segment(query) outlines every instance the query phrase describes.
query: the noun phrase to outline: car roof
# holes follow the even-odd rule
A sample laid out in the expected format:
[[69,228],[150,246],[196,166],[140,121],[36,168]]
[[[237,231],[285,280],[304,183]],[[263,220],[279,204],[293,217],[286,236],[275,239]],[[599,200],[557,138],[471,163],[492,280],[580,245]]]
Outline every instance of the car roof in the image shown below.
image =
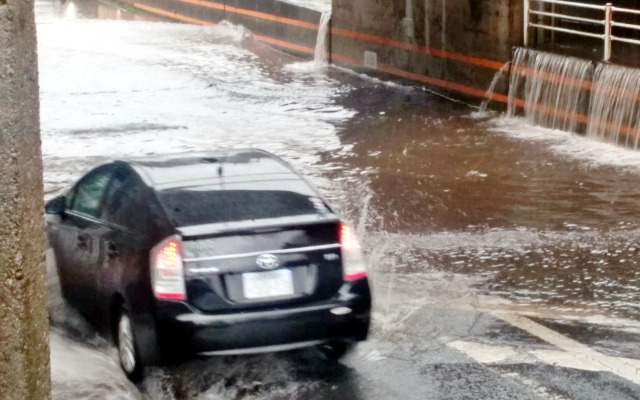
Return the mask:
[[304,180],[292,167],[276,156],[266,151],[258,149],[235,149],[215,152],[203,152],[148,156],[143,158],[133,158],[120,161],[131,166],[147,184],[157,190],[238,182],[296,180]]

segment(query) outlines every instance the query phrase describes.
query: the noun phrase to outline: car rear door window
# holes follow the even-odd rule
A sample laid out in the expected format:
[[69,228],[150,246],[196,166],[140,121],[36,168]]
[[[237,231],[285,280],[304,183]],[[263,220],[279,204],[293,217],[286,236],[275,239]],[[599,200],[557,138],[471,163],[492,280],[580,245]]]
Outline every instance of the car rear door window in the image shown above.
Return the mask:
[[103,168],[90,173],[78,183],[74,191],[74,197],[70,209],[74,211],[97,217],[100,212],[100,208],[104,194],[112,174],[112,169],[108,168]]
[[102,215],[103,220],[134,231],[144,229],[149,225],[150,208],[152,207],[151,200],[148,195],[148,188],[139,180],[135,174],[130,171],[122,169],[115,172],[114,177],[108,191]]
[[324,202],[303,181],[271,182],[232,184],[217,186],[182,188],[160,191],[159,198],[171,217],[178,226],[184,226],[281,217],[329,213],[330,211]]

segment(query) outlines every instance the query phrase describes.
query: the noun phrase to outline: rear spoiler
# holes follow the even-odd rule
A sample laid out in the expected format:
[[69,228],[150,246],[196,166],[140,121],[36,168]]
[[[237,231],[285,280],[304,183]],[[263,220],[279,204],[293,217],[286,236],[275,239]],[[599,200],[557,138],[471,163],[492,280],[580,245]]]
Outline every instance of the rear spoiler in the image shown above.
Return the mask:
[[309,215],[292,216],[288,217],[257,219],[259,220],[245,220],[228,222],[186,226],[177,228],[178,233],[185,239],[194,239],[199,237],[210,236],[239,232],[262,230],[291,227],[324,223],[339,223],[340,219],[334,214],[307,214]]

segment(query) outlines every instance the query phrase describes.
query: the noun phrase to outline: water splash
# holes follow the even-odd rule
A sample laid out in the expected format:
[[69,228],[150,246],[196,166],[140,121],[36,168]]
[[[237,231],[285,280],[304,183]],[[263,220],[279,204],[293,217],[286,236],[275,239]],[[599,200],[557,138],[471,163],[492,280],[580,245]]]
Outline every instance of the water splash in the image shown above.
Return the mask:
[[[508,116],[515,116],[519,107],[523,106],[525,118],[529,124],[572,132],[578,132],[581,127],[579,116],[585,114],[587,107],[589,82],[593,72],[593,65],[590,61],[522,48],[518,48],[515,52],[512,66],[508,105]],[[518,101],[517,98],[523,98],[524,104]]]
[[636,69],[606,64],[599,64],[594,75],[589,114],[592,117],[587,129],[587,136],[600,141],[622,145],[628,148],[638,149],[638,144],[640,137],[640,70]]
[[65,19],[74,20],[78,18],[77,8],[74,2],[69,2],[66,7],[64,15]]
[[134,385],[129,382],[119,367],[115,355],[107,353],[102,349],[93,348],[68,338],[64,332],[53,329],[50,333],[52,383],[52,399],[57,400],[75,399],[96,400],[143,400],[142,396]]
[[329,26],[331,19],[331,11],[322,13],[319,25],[314,56],[314,62],[318,64],[327,65],[328,45],[327,40],[328,36]]
[[497,71],[485,95],[486,99],[482,102],[479,111],[481,112],[485,112],[489,104],[493,98],[493,95],[495,91],[495,88],[502,77],[504,73],[510,66],[512,62],[507,62]]

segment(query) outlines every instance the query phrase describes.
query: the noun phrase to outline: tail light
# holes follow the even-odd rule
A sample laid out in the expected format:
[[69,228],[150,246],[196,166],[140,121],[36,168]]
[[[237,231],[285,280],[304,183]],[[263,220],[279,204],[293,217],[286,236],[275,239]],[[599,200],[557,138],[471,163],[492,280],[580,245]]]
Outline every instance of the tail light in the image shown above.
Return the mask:
[[174,235],[165,239],[152,248],[150,256],[151,268],[151,281],[154,294],[156,298],[168,300],[182,300],[186,299],[186,295],[183,266],[181,251],[181,237]]
[[360,244],[356,235],[352,227],[345,224],[340,224],[340,238],[343,267],[343,276],[345,281],[353,281],[366,278],[367,274],[366,264],[362,253]]

